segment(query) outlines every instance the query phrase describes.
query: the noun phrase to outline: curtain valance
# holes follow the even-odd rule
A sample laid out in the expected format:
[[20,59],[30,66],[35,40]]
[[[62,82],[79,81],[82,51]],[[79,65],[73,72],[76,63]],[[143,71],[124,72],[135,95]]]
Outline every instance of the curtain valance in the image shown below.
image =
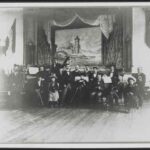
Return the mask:
[[104,15],[100,15],[95,19],[94,20],[85,18],[82,17],[77,14],[74,14],[76,15],[72,17],[74,18],[69,18],[69,19],[62,22],[59,22],[59,23],[55,20],[52,21],[53,26],[61,27],[65,27],[70,25],[74,22],[75,22],[76,19],[78,19],[82,22],[89,25],[94,26],[99,26],[100,28],[100,29],[106,38],[108,39],[110,34],[111,33],[113,29],[113,25],[115,21],[115,15],[109,15],[111,14]]

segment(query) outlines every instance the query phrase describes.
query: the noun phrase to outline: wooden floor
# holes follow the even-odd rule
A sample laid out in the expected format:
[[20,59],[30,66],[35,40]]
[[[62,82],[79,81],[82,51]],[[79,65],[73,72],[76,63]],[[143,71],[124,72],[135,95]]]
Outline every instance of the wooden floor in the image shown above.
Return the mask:
[[[1,96],[0,101],[0,143],[45,143],[66,142],[70,143],[87,142],[139,142],[150,142],[150,101],[145,101],[142,109],[136,110],[132,110],[129,114],[120,112],[104,111],[100,109],[78,108],[46,108],[44,107],[42,108],[24,105],[20,99],[20,106],[18,100],[16,102],[17,105],[15,105],[15,101],[7,100]],[[19,107],[23,105],[26,107]]]

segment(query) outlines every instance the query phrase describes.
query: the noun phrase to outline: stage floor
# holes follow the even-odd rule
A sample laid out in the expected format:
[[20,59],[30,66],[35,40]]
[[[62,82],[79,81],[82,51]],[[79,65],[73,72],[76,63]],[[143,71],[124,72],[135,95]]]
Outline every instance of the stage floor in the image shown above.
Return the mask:
[[[8,103],[4,98],[0,98],[0,143],[18,143],[22,144],[27,143],[34,143],[38,144],[47,143],[47,144],[54,143],[85,143],[90,142],[94,143],[111,142],[150,142],[150,101],[146,100],[144,103],[143,107],[138,110],[134,109],[129,113],[116,112],[110,111],[104,111],[100,109],[88,108],[50,108],[42,107],[44,108],[36,107],[28,107],[26,104],[26,107],[21,107],[17,104],[15,108],[9,101],[10,107]],[[19,100],[15,103],[19,104]]]

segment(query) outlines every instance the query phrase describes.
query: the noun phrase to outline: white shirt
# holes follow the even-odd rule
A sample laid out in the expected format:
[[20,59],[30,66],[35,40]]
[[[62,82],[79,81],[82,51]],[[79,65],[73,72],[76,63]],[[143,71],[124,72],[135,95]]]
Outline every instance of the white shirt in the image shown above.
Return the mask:
[[104,75],[102,78],[105,84],[106,83],[112,83],[112,80],[110,76]]

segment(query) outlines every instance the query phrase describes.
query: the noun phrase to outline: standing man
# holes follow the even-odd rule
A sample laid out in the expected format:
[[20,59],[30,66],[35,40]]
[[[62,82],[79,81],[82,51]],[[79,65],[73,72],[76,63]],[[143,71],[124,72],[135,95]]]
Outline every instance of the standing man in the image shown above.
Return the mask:
[[115,65],[112,65],[110,69],[112,69],[110,71],[110,75],[112,82],[111,90],[112,98],[113,99],[114,97],[115,101],[115,104],[118,105],[119,105],[119,101],[118,103],[119,98],[117,93],[118,89],[118,87],[119,77],[118,72]]
[[62,73],[62,94],[61,99],[62,97],[62,103],[64,104],[68,104],[71,97],[71,88],[72,90],[71,85],[72,79],[72,75],[70,67],[69,63],[68,65],[67,63]]
[[110,72],[110,76],[112,80],[112,84],[113,86],[117,86],[119,81],[119,77],[117,69],[116,69],[115,65],[112,65],[110,69],[111,69]]
[[69,55],[67,58],[66,56],[66,58],[62,64],[58,62],[58,61],[56,58],[52,66],[52,70],[51,71],[55,73],[56,73],[57,78],[58,77],[60,73],[60,69],[62,68],[67,64],[70,59]]
[[136,73],[135,76],[137,83],[138,88],[138,92],[137,95],[138,93],[139,103],[140,108],[141,107],[143,103],[144,95],[144,89],[146,78],[144,73],[142,73],[142,68],[138,68],[137,72],[138,71],[137,75]]

